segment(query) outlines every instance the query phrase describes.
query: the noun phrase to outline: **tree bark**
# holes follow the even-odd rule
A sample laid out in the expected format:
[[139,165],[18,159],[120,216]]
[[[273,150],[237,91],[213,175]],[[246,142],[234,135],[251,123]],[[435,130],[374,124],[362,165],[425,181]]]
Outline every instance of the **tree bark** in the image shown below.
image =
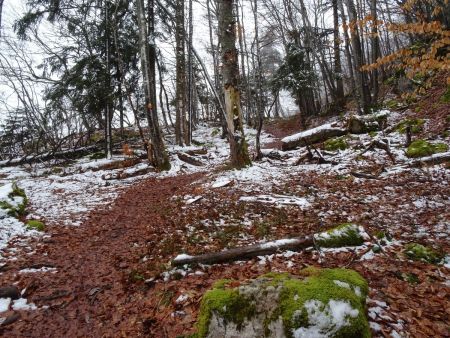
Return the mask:
[[334,27],[333,34],[333,43],[334,61],[335,65],[334,70],[334,76],[336,80],[336,96],[337,100],[336,103],[340,109],[343,105],[344,101],[344,90],[342,68],[341,64],[340,49],[339,24],[338,7],[338,3],[337,5],[338,0],[332,0],[333,14]]
[[220,28],[219,37],[222,50],[222,72],[224,91],[227,130],[230,149],[231,165],[237,168],[241,168],[251,164],[243,128],[241,107],[240,98],[240,91],[238,85],[239,79],[238,54],[235,46],[236,40],[235,32],[236,32],[235,22],[233,14],[234,0],[221,0],[220,15]]
[[176,141],[178,145],[182,146],[185,139],[186,130],[185,129],[186,124],[185,120],[186,110],[186,75],[185,52],[185,41],[186,37],[185,33],[184,0],[177,0],[176,5],[176,79],[176,112],[175,131]]
[[355,80],[357,89],[358,97],[358,102],[360,106],[365,114],[369,113],[370,111],[371,98],[370,93],[366,79],[365,73],[361,69],[364,63],[364,57],[358,25],[357,18],[358,20],[356,8],[353,0],[346,0],[348,11],[349,18],[350,34],[352,43],[355,67]]
[[156,100],[156,76],[155,72],[156,54],[154,23],[154,0],[149,0],[148,4],[149,22],[149,32],[147,35],[147,25],[146,27],[144,0],[136,0],[136,5],[139,29],[139,39],[141,62],[141,70],[143,74],[145,99],[147,118],[150,134],[151,143],[148,148],[150,153],[149,156],[154,166],[160,170],[166,170],[170,169],[170,164],[168,156],[166,152],[159,125]]

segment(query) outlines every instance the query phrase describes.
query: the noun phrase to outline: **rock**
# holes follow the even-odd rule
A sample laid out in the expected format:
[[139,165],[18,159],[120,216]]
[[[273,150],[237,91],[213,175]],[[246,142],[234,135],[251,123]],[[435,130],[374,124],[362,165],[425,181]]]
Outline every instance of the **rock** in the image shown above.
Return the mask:
[[376,113],[368,115],[351,115],[347,122],[347,127],[349,132],[355,134],[361,134],[368,133],[374,131],[382,130],[386,125],[387,121],[388,111],[381,111]]
[[256,337],[282,338],[289,337],[358,337],[363,338],[370,337],[370,331],[365,312],[365,302],[368,291],[367,282],[355,271],[344,269],[326,269],[308,268],[301,271],[301,278],[296,278],[284,273],[270,273],[233,288],[233,281],[225,280],[216,283],[212,290],[208,291],[203,297],[197,326],[198,332],[195,337],[251,338]]
[[15,286],[8,286],[4,287],[0,287],[0,298],[10,298],[14,300],[20,298],[21,294],[20,295],[20,290]]

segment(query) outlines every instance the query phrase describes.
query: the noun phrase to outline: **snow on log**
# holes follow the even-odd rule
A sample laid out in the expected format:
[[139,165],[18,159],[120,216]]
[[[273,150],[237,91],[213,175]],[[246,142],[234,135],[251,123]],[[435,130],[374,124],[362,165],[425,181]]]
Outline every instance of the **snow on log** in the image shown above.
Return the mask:
[[450,163],[450,152],[446,152],[444,153],[440,153],[434,154],[430,156],[419,158],[416,159],[409,162],[409,166],[414,167],[419,167],[423,165],[433,165],[445,163]]
[[300,146],[305,146],[326,141],[328,139],[339,136],[345,135],[347,132],[346,130],[338,127],[333,126],[332,124],[326,124],[286,137],[281,140],[282,144],[282,151],[291,150]]
[[381,130],[385,128],[387,122],[387,118],[389,111],[385,110],[369,115],[351,115],[347,123],[347,127],[349,132],[353,134],[363,134],[368,132]]
[[50,152],[34,156],[28,156],[1,161],[0,162],[0,167],[4,167],[21,165],[47,161],[53,159],[71,159],[83,156],[91,153],[100,149],[98,145],[96,145],[86,147],[55,152]]
[[190,156],[185,153],[179,152],[177,155],[180,160],[194,166],[203,166],[206,165],[202,162]]
[[236,248],[214,253],[209,253],[197,256],[192,256],[184,254],[179,255],[171,261],[172,266],[181,266],[187,264],[197,263],[204,264],[211,264],[222,263],[237,260],[249,259],[254,257],[272,254],[281,251],[291,250],[294,251],[300,250],[314,245],[314,241],[312,236],[307,236],[307,237],[287,239],[283,239],[265,243],[252,245],[244,247]]

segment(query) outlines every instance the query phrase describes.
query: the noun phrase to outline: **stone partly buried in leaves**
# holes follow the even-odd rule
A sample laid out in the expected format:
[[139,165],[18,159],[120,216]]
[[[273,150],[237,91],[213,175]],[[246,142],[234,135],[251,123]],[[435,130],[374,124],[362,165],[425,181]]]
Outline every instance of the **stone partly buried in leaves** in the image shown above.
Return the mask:
[[219,337],[230,338],[234,337],[245,338],[256,337],[297,338],[302,337],[317,338],[321,337],[334,338],[361,338],[370,337],[370,331],[365,312],[365,303],[368,290],[367,282],[355,271],[344,269],[320,269],[311,267],[301,271],[300,278],[281,273],[270,273],[233,288],[233,281],[225,280],[216,283],[212,290],[208,291],[203,297],[197,326],[197,333],[192,337]]

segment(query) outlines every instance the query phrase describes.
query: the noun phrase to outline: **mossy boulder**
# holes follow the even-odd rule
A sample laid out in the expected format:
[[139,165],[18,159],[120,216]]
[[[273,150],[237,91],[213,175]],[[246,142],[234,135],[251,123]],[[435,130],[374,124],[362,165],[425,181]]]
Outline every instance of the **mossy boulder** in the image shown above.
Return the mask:
[[363,228],[355,224],[349,223],[344,223],[336,227],[321,233],[315,235],[314,238],[317,245],[321,247],[332,248],[342,247],[349,246],[358,246],[363,244],[364,240],[364,233]]
[[400,122],[397,126],[396,131],[402,134],[405,134],[408,127],[412,128],[411,129],[411,133],[416,134],[422,131],[425,121],[426,120],[420,119],[404,119],[404,120]]
[[36,220],[28,220],[26,224],[28,229],[32,230],[43,231],[45,230],[45,225],[43,222]]
[[412,142],[408,148],[407,147],[406,155],[411,158],[416,158],[421,157],[430,156],[436,153],[440,153],[448,151],[448,146],[444,143],[439,143],[433,144],[424,140],[417,140]]
[[25,211],[28,201],[25,191],[18,186],[17,183],[11,183],[0,187],[0,209],[6,210],[8,215],[15,217],[25,215],[26,211]]
[[328,151],[331,151],[344,150],[348,148],[348,144],[345,138],[343,137],[339,137],[337,138],[333,138],[328,140],[324,142],[324,149]]
[[405,247],[404,254],[409,258],[413,260],[419,261],[423,261],[428,263],[435,264],[439,263],[443,259],[443,255],[439,253],[431,248],[415,243],[410,243]]
[[367,283],[356,271],[344,269],[328,269],[308,268],[300,272],[300,277],[293,277],[288,274],[272,273],[264,275],[259,278],[248,281],[236,287],[237,282],[222,283],[206,293],[203,297],[197,326],[198,332],[195,337],[240,337],[244,338],[257,337],[275,337],[279,338],[312,337],[346,338],[355,337],[361,338],[370,337],[370,331],[365,312],[365,303],[368,291]]

